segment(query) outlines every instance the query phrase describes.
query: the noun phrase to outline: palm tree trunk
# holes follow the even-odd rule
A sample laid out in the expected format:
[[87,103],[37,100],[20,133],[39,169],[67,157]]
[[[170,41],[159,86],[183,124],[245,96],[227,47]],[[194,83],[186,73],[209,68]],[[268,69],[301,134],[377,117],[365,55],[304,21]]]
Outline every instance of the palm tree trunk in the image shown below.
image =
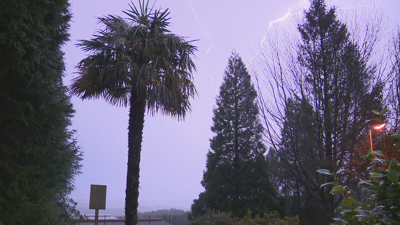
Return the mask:
[[138,220],[137,215],[138,202],[139,192],[139,184],[140,158],[142,141],[144,122],[144,118],[146,103],[145,96],[139,96],[134,86],[131,91],[130,104],[129,122],[128,129],[128,154],[127,177],[126,195],[125,210],[125,225],[136,225]]

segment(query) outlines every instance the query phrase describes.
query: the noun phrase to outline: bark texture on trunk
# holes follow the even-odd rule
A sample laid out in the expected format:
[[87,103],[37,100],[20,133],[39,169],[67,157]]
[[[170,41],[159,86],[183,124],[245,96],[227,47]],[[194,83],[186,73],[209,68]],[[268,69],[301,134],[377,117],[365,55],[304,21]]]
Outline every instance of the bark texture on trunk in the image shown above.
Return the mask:
[[127,176],[126,194],[125,205],[125,225],[136,225],[138,220],[137,215],[138,202],[139,192],[139,186],[140,158],[142,142],[145,110],[146,104],[145,96],[139,96],[136,90],[132,90],[131,94],[130,103],[129,121],[128,130],[128,153]]

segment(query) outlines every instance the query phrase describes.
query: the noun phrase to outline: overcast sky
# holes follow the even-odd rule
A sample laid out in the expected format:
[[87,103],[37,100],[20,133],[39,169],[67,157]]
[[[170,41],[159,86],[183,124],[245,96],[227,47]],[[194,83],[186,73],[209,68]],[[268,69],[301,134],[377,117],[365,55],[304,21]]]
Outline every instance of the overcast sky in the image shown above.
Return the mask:
[[[157,8],[169,8],[172,16],[170,30],[174,33],[185,37],[189,40],[198,39],[195,43],[199,49],[194,60],[197,66],[194,82],[199,92],[199,96],[192,100],[192,113],[189,113],[185,121],[179,121],[162,115],[146,116],[141,158],[139,210],[143,211],[170,208],[189,210],[192,203],[204,189],[200,184],[206,161],[206,154],[209,149],[209,140],[213,135],[210,129],[212,122],[212,111],[231,51],[236,50],[251,69],[250,61],[256,54],[258,49],[269,29],[276,29],[279,23],[286,23],[294,18],[293,14],[301,12],[309,6],[309,1],[290,0],[159,0],[155,3]],[[81,100],[73,96],[72,100],[76,112],[73,122],[72,128],[77,130],[78,142],[84,153],[82,172],[75,180],[75,189],[70,197],[79,202],[78,208],[87,208],[91,184],[107,185],[107,208],[124,208],[127,162],[127,141],[128,109],[110,105],[103,100]],[[70,40],[64,48],[65,53],[66,71],[64,81],[67,86],[76,75],[75,66],[86,54],[74,45],[81,39],[90,39],[97,29],[101,28],[96,18],[109,14],[116,14],[125,17],[122,11],[128,8],[128,0],[70,0],[73,17],[70,30],[71,35]],[[396,0],[370,1],[366,0],[361,1],[333,1],[327,1],[328,6],[337,5],[340,10],[356,10],[356,4],[363,8],[376,7],[384,12],[391,22],[388,26],[399,24],[400,1]]]

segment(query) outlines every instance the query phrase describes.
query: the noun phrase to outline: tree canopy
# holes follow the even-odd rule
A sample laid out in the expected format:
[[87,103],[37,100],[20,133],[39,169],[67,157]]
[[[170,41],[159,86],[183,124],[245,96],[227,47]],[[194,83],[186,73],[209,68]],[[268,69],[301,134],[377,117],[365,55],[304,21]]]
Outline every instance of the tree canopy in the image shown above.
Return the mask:
[[64,68],[62,46],[68,39],[68,23],[70,19],[68,0],[34,1],[1,1],[0,7],[0,136],[0,224],[65,224],[77,213],[74,207],[74,202],[68,196],[73,188],[73,179],[79,172],[80,167],[81,153],[74,138],[74,131],[69,129],[74,111],[65,87],[62,82]]

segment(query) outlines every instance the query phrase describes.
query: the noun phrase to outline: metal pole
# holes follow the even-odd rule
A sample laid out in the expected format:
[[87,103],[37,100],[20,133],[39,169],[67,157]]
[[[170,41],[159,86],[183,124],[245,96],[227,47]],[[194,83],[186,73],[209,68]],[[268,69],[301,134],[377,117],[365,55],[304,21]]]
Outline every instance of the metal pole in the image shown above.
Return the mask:
[[98,225],[98,221],[99,209],[95,209],[95,225]]

